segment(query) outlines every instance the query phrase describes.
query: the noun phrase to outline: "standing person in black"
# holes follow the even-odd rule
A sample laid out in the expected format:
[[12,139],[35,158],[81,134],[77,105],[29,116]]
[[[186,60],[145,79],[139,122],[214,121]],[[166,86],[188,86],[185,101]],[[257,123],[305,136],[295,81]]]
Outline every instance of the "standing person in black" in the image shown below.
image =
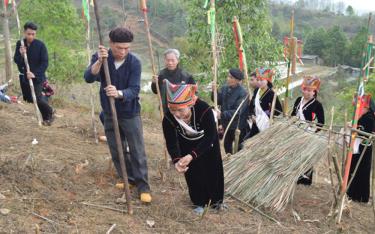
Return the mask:
[[[239,142],[239,150],[242,149],[244,140],[245,140],[246,135],[248,135],[250,131],[251,130],[247,119],[249,111],[249,104],[251,100],[251,96],[248,95],[247,99],[243,105],[240,111],[239,116],[239,126],[238,126],[240,131]],[[250,73],[249,82],[250,87],[253,91],[258,87],[258,83],[255,72]]]
[[[46,72],[48,65],[48,54],[47,49],[44,43],[36,38],[37,25],[31,22],[27,22],[24,26],[24,46],[22,46],[20,41],[17,42],[14,57],[14,61],[17,65],[19,71],[20,85],[22,90],[23,98],[26,102],[32,103],[33,101],[31,91],[29,84],[28,79],[32,79],[36,96],[37,104],[42,115],[44,125],[51,125],[53,119],[53,109],[49,105],[47,101],[43,99],[42,90],[43,89],[42,85],[46,78],[45,72]],[[27,73],[26,67],[23,56],[26,52],[28,58],[28,62],[30,66],[30,72]]]
[[165,83],[163,82],[164,78],[173,84],[179,84],[183,83],[188,84],[195,84],[193,77],[188,73],[182,69],[181,69],[179,64],[180,52],[176,49],[167,49],[164,53],[164,58],[165,68],[160,71],[158,76],[154,76],[152,80],[151,88],[154,94],[157,94],[156,81],[158,81],[159,86],[161,95],[163,108],[163,112],[166,113],[167,109],[167,105],[166,92]]
[[[245,138],[246,139],[251,137],[268,128],[269,126],[269,120],[271,113],[273,98],[276,93],[272,90],[273,85],[272,84],[273,72],[271,69],[263,68],[256,68],[256,77],[258,82],[258,86],[255,90],[249,106],[249,124],[251,129],[249,133]],[[281,114],[283,110],[280,102],[277,96],[276,99],[274,114],[276,116]]]
[[[353,201],[366,203],[369,201],[370,189],[371,163],[372,165],[372,143],[362,139],[357,138],[356,141],[359,141],[359,144],[355,144],[353,151],[352,161],[350,168],[349,181],[353,176],[354,170],[358,163],[359,163],[358,169],[353,179],[352,183],[349,187],[347,193],[348,197]],[[374,111],[371,107],[371,95],[364,95],[357,100],[361,103],[360,117],[358,121],[358,129],[368,133],[372,132],[375,126],[375,122]],[[360,156],[365,149],[366,144],[368,146],[366,150],[360,163],[359,162]]]
[[[324,110],[322,105],[317,99],[317,94],[319,90],[320,86],[320,79],[315,76],[305,76],[301,87],[302,91],[302,96],[298,97],[294,104],[293,109],[291,116],[297,116],[300,120],[304,120],[312,122],[315,121],[317,122],[316,126],[322,127],[325,122]],[[313,168],[311,168],[302,176],[298,179],[297,184],[311,185],[312,183],[313,172]]]
[[[229,123],[240,104],[246,98],[247,92],[242,85],[242,81],[244,77],[243,73],[237,68],[233,68],[228,71],[226,86],[225,84],[218,93],[218,103],[221,107],[220,110],[216,110],[217,112],[217,117],[219,120],[219,131],[225,131],[227,128],[228,130],[224,140],[224,148],[226,153],[233,154],[233,144],[235,137],[235,131],[238,125],[239,118],[239,114],[236,116],[229,127]],[[213,94],[212,97],[213,100]]]

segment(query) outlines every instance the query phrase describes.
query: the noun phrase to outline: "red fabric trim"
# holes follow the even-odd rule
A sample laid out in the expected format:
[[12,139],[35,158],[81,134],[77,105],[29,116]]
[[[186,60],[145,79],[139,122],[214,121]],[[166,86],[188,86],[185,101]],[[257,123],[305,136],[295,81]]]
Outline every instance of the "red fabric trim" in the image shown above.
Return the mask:
[[179,157],[172,160],[173,163],[177,163],[181,158],[182,157]]
[[198,157],[197,153],[193,150],[192,149],[191,154],[193,158],[193,160],[197,158]]

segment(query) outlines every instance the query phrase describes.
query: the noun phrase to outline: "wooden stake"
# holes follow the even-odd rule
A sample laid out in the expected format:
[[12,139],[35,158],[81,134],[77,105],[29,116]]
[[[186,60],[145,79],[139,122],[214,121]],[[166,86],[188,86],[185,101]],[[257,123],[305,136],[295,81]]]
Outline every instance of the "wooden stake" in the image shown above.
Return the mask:
[[[151,61],[153,76],[156,76],[156,69],[153,51],[152,42],[149,23],[148,20],[147,9],[147,5],[146,0],[140,0],[140,4],[144,17],[144,23],[147,34],[148,42],[149,53]],[[154,83],[156,84],[157,93],[159,104],[160,114],[161,120],[162,122],[164,117],[164,113],[161,94],[159,85],[159,81],[158,80]],[[166,145],[165,139],[163,140],[164,146],[163,150],[164,152],[165,169],[169,169],[169,160]],[[163,174],[161,178],[166,178]]]
[[5,4],[5,1],[3,1],[4,10],[3,15],[3,28],[4,38],[5,58],[5,70],[6,78],[4,82],[11,81],[13,78],[12,59],[11,50],[10,34],[9,29],[9,13],[7,12],[7,8]]
[[212,68],[213,76],[213,87],[214,105],[215,109],[218,110],[218,106],[217,87],[217,72],[218,68],[217,51],[217,45],[216,28],[216,24],[215,19],[216,15],[215,4],[215,0],[210,0],[210,10],[208,14],[209,14],[211,27],[211,47],[213,59],[213,64]]
[[333,192],[335,203],[336,204],[338,203],[335,186],[334,183],[333,179],[333,175],[330,161],[331,147],[331,134],[333,122],[334,112],[334,105],[331,110],[331,118],[328,135],[328,153],[327,158],[329,170],[330,175],[331,185]]
[[[109,99],[112,115],[113,126],[115,135],[118,157],[119,155],[121,169],[123,182],[124,182],[124,188],[127,201],[127,209],[129,214],[133,214],[133,209],[132,209],[130,192],[126,167],[126,163],[124,158],[123,149],[119,128],[117,113],[115,105],[115,101],[114,97],[108,97]],[[98,11],[98,7],[97,0],[93,0],[94,4],[94,9],[97,25],[97,29],[99,37],[99,41],[100,45],[103,45],[103,40],[101,32],[99,12]],[[103,58],[103,64],[106,82],[107,85],[111,85],[111,82],[109,70],[107,58]]]
[[[90,93],[90,97],[91,115],[91,122],[92,128],[94,135],[95,143],[98,144],[99,142],[97,130],[95,120],[95,113],[94,96],[93,85],[96,85],[94,84],[90,84],[90,90],[89,88]],[[90,41],[90,22],[87,22],[87,28],[86,43],[86,47],[88,63],[89,65],[91,60],[90,58],[91,56]]]
[[[372,151],[372,191],[371,189],[372,193],[372,204],[374,216],[374,221],[375,219],[375,196],[374,198],[375,194],[375,150],[373,146]],[[372,144],[374,147],[375,141],[372,141]]]

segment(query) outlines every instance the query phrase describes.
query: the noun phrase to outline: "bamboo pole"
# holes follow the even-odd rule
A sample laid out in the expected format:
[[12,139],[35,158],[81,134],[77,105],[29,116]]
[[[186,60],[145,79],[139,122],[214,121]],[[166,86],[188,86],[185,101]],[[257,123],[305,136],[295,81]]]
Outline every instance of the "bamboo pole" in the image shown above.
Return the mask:
[[[288,107],[289,89],[289,85],[291,81],[291,77],[290,74],[292,69],[291,68],[292,53],[295,51],[293,50],[292,49],[292,40],[294,32],[294,10],[292,10],[292,14],[290,24],[290,37],[288,41],[289,47],[289,59],[287,69],[286,89],[285,93],[284,106],[283,111],[285,116],[288,112]],[[294,57],[295,59],[295,56]]]
[[[147,34],[148,42],[149,53],[151,61],[153,76],[156,76],[156,68],[153,51],[151,35],[147,12],[148,11],[147,6],[146,0],[140,0],[140,4],[144,17],[144,23]],[[164,117],[163,106],[160,89],[159,83],[159,79],[154,83],[156,84],[157,94],[160,108],[160,115],[162,121]],[[164,146],[163,150],[164,152],[164,156],[165,168],[168,169],[170,164],[169,163],[168,156],[165,139],[164,140]],[[162,172],[162,179],[164,182],[166,178]]]
[[11,45],[10,39],[9,24],[9,14],[4,0],[3,3],[4,8],[3,15],[3,27],[4,39],[5,59],[5,82],[14,80],[13,79],[13,71],[12,64]]
[[[24,77],[29,80],[28,81],[30,88],[32,96],[32,98],[34,106],[35,113],[38,123],[39,126],[42,126],[42,118],[37,102],[34,86],[32,79],[27,78],[27,74],[24,74]],[[21,37],[21,29],[18,11],[17,8],[16,1],[14,1],[13,4],[13,9],[15,13],[16,17],[17,24],[20,40],[21,46],[25,46],[24,43],[24,39],[22,35]],[[30,72],[30,67],[28,61],[27,54],[26,52],[23,56],[24,61],[26,68],[26,72]]]
[[[127,209],[129,214],[133,214],[133,209],[132,209],[130,192],[126,167],[123,151],[123,148],[120,134],[116,108],[115,105],[115,101],[114,97],[108,97],[109,99],[112,115],[113,126],[114,130],[117,148],[117,151],[120,161],[121,170],[122,174],[122,178],[124,182],[124,186],[125,194],[127,202]],[[100,16],[99,16],[97,0],[93,0],[94,4],[94,10],[97,24],[97,28],[99,39],[100,45],[103,45],[103,40],[101,32],[100,21]],[[106,82],[107,85],[111,85],[111,82],[109,70],[107,58],[103,58],[103,64]]]
[[213,86],[214,106],[217,111],[218,109],[218,104],[217,83],[218,62],[217,57],[217,48],[216,27],[216,17],[215,0],[210,0],[210,9],[208,15],[209,13],[209,20],[211,35],[211,47],[213,59],[213,64],[212,68],[213,76]]
[[251,98],[252,95],[252,91],[250,87],[249,77],[248,74],[248,70],[246,54],[244,50],[243,41],[243,36],[241,26],[237,17],[235,15],[233,18],[233,29],[235,37],[235,40],[239,58],[239,66],[240,70],[244,72],[244,77],[247,88],[248,93]]
[[333,179],[333,175],[331,165],[330,159],[331,149],[331,134],[333,122],[334,112],[334,105],[331,110],[331,119],[328,134],[328,153],[327,158],[329,170],[330,175],[331,185],[333,192],[334,199],[336,204],[338,203],[337,194],[336,196],[336,191]]
[[[371,189],[372,193],[372,204],[374,216],[374,220],[375,218],[375,196],[374,198],[375,194],[375,150],[373,146],[372,149],[372,191]],[[372,147],[373,145],[374,147],[375,141],[372,141]]]
[[345,159],[346,154],[347,156],[347,147],[346,136],[347,128],[348,118],[347,111],[345,108],[344,121],[344,126],[343,143],[343,149],[341,161],[341,171],[344,171]]
[[[95,121],[95,113],[94,98],[93,83],[90,87],[89,92],[90,90],[90,97],[91,115],[91,122],[92,128],[94,135],[95,143],[98,144],[99,142],[98,138],[98,134]],[[91,40],[90,35],[90,22],[87,22],[87,26],[86,43],[86,48],[87,54],[88,64],[90,64],[90,58],[91,54],[90,43]],[[88,6],[89,8],[89,3]]]
[[239,112],[241,108],[246,101],[249,97],[249,93],[241,102],[240,104],[234,113],[228,124],[226,129],[223,135],[223,138],[222,138],[224,142],[224,140],[227,134],[228,130],[235,118]]

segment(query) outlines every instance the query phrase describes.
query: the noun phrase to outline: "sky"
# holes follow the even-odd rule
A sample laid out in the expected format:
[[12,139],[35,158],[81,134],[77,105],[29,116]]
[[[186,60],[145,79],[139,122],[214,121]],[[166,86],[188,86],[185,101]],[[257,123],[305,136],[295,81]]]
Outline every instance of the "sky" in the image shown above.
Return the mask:
[[[334,0],[334,2],[338,2],[343,1],[346,5],[351,5],[357,13],[362,14],[370,12],[370,11],[373,12],[375,11],[375,0]],[[298,0],[292,0],[292,2],[296,2]]]
[[354,8],[355,11],[360,11],[361,13],[365,13],[371,11],[375,11],[375,0],[341,0],[345,2],[345,4],[350,5]]

